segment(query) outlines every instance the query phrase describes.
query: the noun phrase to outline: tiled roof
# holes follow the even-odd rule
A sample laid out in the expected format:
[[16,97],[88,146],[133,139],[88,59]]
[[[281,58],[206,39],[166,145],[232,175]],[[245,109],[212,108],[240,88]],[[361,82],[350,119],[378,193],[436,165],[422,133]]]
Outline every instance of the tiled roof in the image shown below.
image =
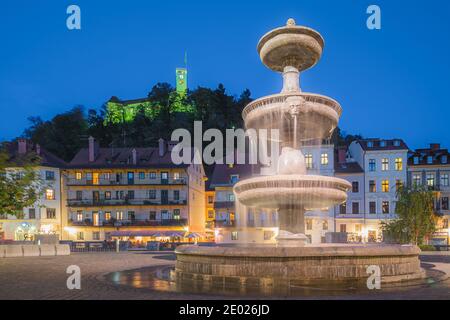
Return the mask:
[[350,162],[340,163],[336,162],[334,168],[336,174],[345,174],[358,173],[362,173],[364,172],[360,165],[356,162]]
[[[442,149],[438,144],[436,148],[431,148],[417,149],[413,151],[408,154],[408,165],[412,166],[423,165],[450,165],[450,154],[448,149]],[[414,164],[414,158],[418,157],[418,163]],[[432,161],[430,164],[428,161],[428,157],[432,157]]]
[[357,140],[357,141],[361,146],[363,150],[368,151],[394,150],[407,150],[409,149],[405,142],[401,139],[383,139],[375,138],[373,139],[367,139]]
[[[62,168],[68,164],[66,162],[42,147],[35,145],[31,140],[26,140],[26,150],[27,154],[34,154],[41,158],[40,165],[43,166]],[[21,159],[21,155],[19,153],[18,140],[14,141],[5,143],[5,148],[10,155],[10,161],[20,164]]]
[[244,164],[237,164],[232,166],[225,164],[216,164],[211,178],[210,187],[213,188],[223,186],[234,186],[230,179],[231,175],[239,175],[239,180],[241,180],[253,176],[251,175],[258,172],[256,170],[257,166],[256,165]]

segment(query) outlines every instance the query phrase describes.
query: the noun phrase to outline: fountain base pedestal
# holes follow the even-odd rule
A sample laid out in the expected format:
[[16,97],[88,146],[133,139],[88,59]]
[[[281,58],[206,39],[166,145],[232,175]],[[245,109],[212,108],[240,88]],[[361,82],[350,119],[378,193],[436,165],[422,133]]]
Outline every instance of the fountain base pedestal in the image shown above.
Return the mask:
[[299,233],[295,234],[291,232],[283,230],[280,230],[278,235],[276,238],[277,242],[277,246],[282,247],[302,247],[306,245],[308,240],[308,239],[303,233]]

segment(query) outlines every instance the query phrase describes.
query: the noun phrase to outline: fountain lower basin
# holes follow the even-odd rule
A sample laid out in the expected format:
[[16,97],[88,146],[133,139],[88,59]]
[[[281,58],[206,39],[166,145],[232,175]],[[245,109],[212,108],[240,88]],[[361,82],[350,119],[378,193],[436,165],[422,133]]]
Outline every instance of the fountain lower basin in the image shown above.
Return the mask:
[[381,283],[392,283],[420,279],[425,277],[418,258],[420,250],[417,246],[409,245],[347,245],[331,244],[300,247],[248,246],[219,247],[183,246],[176,248],[177,259],[175,272],[176,280],[189,280],[207,282],[219,282],[240,285],[264,286],[293,285],[316,285],[320,286],[324,284],[364,286],[371,273],[368,273],[368,266],[379,266],[381,273]]

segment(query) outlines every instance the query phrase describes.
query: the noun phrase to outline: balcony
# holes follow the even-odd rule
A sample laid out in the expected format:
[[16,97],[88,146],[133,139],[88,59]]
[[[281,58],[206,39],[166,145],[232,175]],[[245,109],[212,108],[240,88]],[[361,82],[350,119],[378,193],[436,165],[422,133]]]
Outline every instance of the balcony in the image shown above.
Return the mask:
[[99,179],[95,181],[93,180],[69,178],[67,180],[67,186],[128,186],[132,185],[139,186],[152,186],[175,185],[187,185],[187,176],[176,179],[172,178],[166,179],[159,179],[161,178],[153,179],[137,179],[139,178],[132,179],[122,178],[118,180],[114,179]]
[[235,227],[235,220],[215,220],[215,227],[218,228],[226,228]]
[[169,200],[167,201],[143,199],[138,199],[102,199],[98,200],[90,199],[82,199],[84,200],[76,199],[68,199],[66,204],[70,207],[89,207],[126,206],[156,206],[183,205],[187,205],[187,199],[177,200]]
[[216,201],[214,204],[214,209],[222,209],[229,208],[234,210],[235,206],[235,202],[233,201]]
[[107,226],[114,227],[136,227],[143,226],[141,227],[147,226],[151,227],[164,226],[180,226],[180,227],[189,225],[187,219],[173,219],[151,220],[132,219],[124,220],[117,220],[115,219],[99,221],[99,224],[94,224],[91,219],[86,219],[82,221],[69,220],[67,225],[76,227],[85,226],[90,226],[103,227]]

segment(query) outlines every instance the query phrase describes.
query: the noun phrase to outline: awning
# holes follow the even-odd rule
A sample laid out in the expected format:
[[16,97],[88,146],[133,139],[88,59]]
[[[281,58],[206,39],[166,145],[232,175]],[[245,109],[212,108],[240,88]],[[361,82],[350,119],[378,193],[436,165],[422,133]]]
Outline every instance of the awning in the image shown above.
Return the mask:
[[183,237],[185,233],[184,231],[159,231],[143,230],[141,231],[114,231],[110,232],[110,236],[115,237]]

